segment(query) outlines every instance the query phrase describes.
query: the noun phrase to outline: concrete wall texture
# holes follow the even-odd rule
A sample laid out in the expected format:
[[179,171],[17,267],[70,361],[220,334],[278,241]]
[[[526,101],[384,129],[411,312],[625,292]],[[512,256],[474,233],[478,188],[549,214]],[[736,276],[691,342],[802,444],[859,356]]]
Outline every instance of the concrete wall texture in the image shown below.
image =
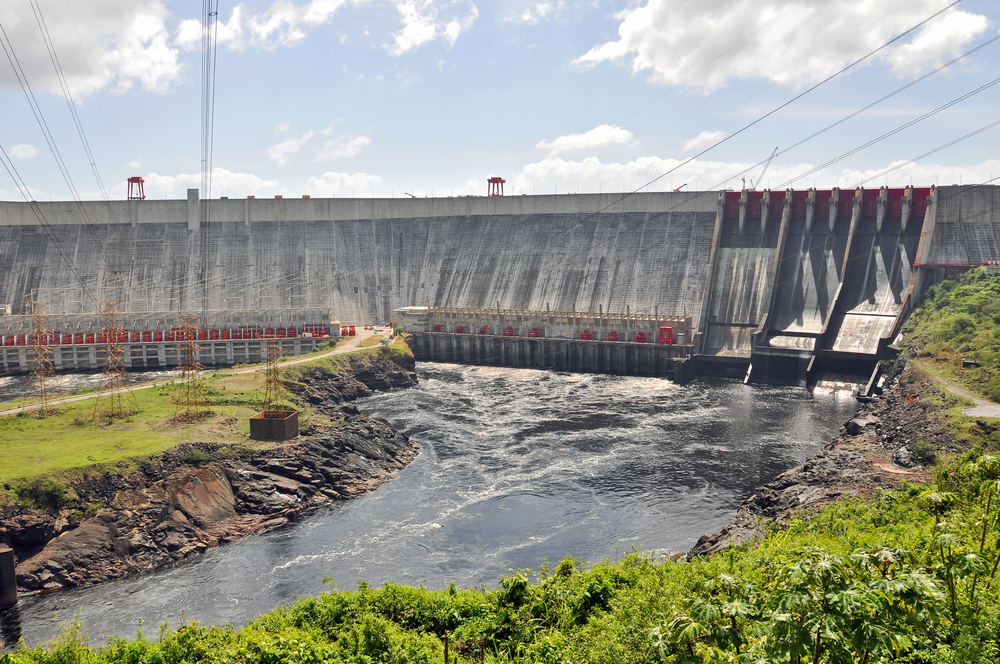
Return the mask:
[[692,316],[706,353],[749,358],[755,347],[871,353],[898,325],[919,264],[975,264],[1000,258],[1000,194],[997,187],[939,187],[935,203],[903,229],[898,213],[876,218],[873,190],[841,194],[841,214],[829,225],[824,212],[807,224],[800,195],[781,212],[779,196],[766,225],[748,218],[745,225],[720,200],[720,192],[580,195],[422,199],[285,199],[0,203],[0,301],[25,314],[31,299],[48,300],[50,312],[93,311],[95,298],[125,298],[131,310],[240,309],[287,307],[330,307],[334,318],[359,324],[389,321],[394,308],[413,305],[537,309],[630,311]]

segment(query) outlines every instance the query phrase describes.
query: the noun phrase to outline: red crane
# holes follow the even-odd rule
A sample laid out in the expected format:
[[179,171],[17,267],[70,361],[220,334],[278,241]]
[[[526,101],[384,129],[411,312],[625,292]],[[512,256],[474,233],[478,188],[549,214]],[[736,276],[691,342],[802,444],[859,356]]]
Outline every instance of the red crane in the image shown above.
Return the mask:
[[506,181],[499,177],[492,177],[487,180],[488,184],[488,196],[503,196],[503,185]]
[[128,178],[128,200],[144,200],[145,196],[143,187],[144,179],[138,176]]

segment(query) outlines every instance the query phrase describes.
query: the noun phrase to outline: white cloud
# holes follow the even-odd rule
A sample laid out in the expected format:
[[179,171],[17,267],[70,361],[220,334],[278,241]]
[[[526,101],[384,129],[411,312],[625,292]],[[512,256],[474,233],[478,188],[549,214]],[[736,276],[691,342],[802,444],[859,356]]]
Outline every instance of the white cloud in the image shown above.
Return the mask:
[[547,157],[554,157],[558,155],[585,149],[593,149],[611,146],[637,147],[638,143],[632,132],[615,125],[604,124],[581,134],[571,134],[558,137],[550,141],[543,139],[536,144],[536,149],[548,149]]
[[894,162],[884,167],[866,170],[842,169],[836,184],[842,187],[852,187],[864,181],[879,175],[890,168],[901,167],[886,175],[868,182],[863,186],[873,188],[886,185],[896,187],[912,184],[915,186],[965,184],[981,183],[1000,175],[1000,160],[993,159],[977,164],[953,166],[946,166],[938,164],[915,164],[904,161]]
[[[371,139],[366,136],[355,136],[348,134],[343,134],[336,138],[328,141],[313,151],[313,162],[320,162],[356,156],[365,147],[371,144]],[[300,152],[314,138],[318,136],[329,136],[337,122],[334,122],[324,129],[320,130],[309,130],[296,137],[285,140],[266,149],[266,153],[270,159],[281,167],[290,163],[290,155]]]
[[727,132],[722,131],[711,131],[705,130],[694,138],[684,142],[682,148],[683,152],[691,152],[703,149],[713,145],[724,138]]
[[[595,193],[601,191],[610,192],[635,189],[680,165],[684,160],[654,157],[641,157],[628,162],[603,162],[594,156],[579,161],[567,160],[557,157],[526,165],[514,180],[514,185],[519,193],[531,193],[533,187],[536,193],[568,192]],[[752,164],[694,160],[650,186],[649,191],[665,191],[687,182],[687,189],[712,187],[728,178],[733,178],[728,184],[736,188],[740,185],[740,179],[732,177]],[[808,164],[787,168],[772,164],[767,179],[778,183],[783,178],[808,170]]]
[[513,12],[504,17],[503,21],[530,25],[536,25],[541,22],[549,20],[562,12],[566,6],[564,0],[560,0],[558,3],[546,2],[537,3],[518,12]]
[[[168,45],[169,36],[165,23],[170,15],[162,0],[89,0],[85,3],[40,3],[46,25],[71,91],[77,100],[110,85],[117,92],[124,92],[139,83],[147,91],[165,93],[179,79],[181,72],[177,49]],[[34,86],[61,94],[61,89],[29,2],[0,2],[0,19],[29,81]],[[17,80],[10,66],[0,67],[0,86],[18,87]]]
[[440,10],[434,0],[396,0],[396,4],[403,26],[402,30],[393,34],[393,42],[385,46],[390,55],[399,56],[438,38],[444,38],[450,46],[454,45],[461,33],[470,28],[478,17],[478,8],[469,2],[469,10],[467,15],[448,19],[442,18]]
[[38,155],[40,151],[32,145],[28,144],[18,144],[11,147],[7,153],[8,156],[13,159],[24,160],[32,159]]
[[[234,50],[244,50],[250,48],[261,48],[271,51],[280,46],[289,47],[297,45],[306,37],[308,30],[331,22],[337,11],[347,4],[349,0],[312,0],[303,4],[296,4],[290,0],[277,0],[264,13],[250,14],[242,3],[235,6],[227,21],[219,21],[217,39],[219,45],[225,45]],[[200,49],[202,26],[200,19],[190,19],[180,22],[176,43],[187,50]],[[362,4],[367,0],[354,0],[354,4]]]
[[[649,186],[649,191],[667,191],[687,183],[685,190],[739,189],[743,184],[739,173],[750,168],[747,179],[760,168],[750,163],[693,160],[685,164],[685,160],[642,157],[626,163],[600,161],[596,156],[578,161],[551,158],[525,165],[509,185],[519,193],[563,193],[579,191],[583,193],[634,191],[669,171],[674,171]],[[911,184],[916,186],[982,183],[1000,174],[1000,159],[992,159],[978,164],[953,166],[934,164],[911,164],[901,161],[866,170],[828,168],[802,179],[797,177],[812,170],[815,166],[807,163],[791,164],[772,163],[760,188],[792,187],[800,189],[810,187],[827,188],[834,187],[851,188],[894,167],[902,166],[863,185],[869,188],[884,186],[899,187]]]
[[[312,0],[298,4],[291,0],[277,0],[264,12],[254,13],[243,3],[236,5],[226,21],[220,20],[217,29],[217,43],[238,51],[252,48],[270,50],[280,47],[294,47],[304,40],[310,30],[332,22],[337,12],[346,6],[366,4],[370,0]],[[390,0],[399,13],[402,29],[391,34],[393,41],[384,47],[393,55],[401,55],[441,37],[453,46],[460,34],[472,26],[478,15],[478,9],[470,2],[442,2],[438,0]],[[200,49],[202,26],[200,19],[186,19],[179,24],[176,43],[187,51]],[[455,4],[469,5],[465,15],[453,15]],[[345,38],[341,34],[339,38],[342,44]]]
[[371,144],[371,139],[364,135],[353,137],[345,134],[337,138],[326,142],[316,153],[313,159],[314,162],[332,161],[341,158],[348,158],[353,157],[360,153],[363,148]]
[[[221,196],[240,197],[251,194],[259,196],[266,195],[282,194],[286,191],[277,180],[265,180],[253,174],[232,172],[226,169],[217,167],[212,172],[212,197],[217,198]],[[201,173],[181,174],[174,176],[151,173],[143,175],[145,192],[147,199],[184,199],[188,188],[201,188]],[[108,194],[111,198],[125,199],[127,194],[127,185],[124,181],[109,189]],[[99,200],[104,197],[100,191],[80,192],[83,200]],[[68,196],[56,193],[55,200],[67,200]],[[49,200],[49,195],[45,194],[38,200]]]
[[291,126],[290,122],[285,121],[283,122],[279,122],[275,127],[274,131],[274,135],[277,136],[288,131]]
[[[596,46],[574,62],[585,68],[607,61],[630,62],[633,72],[647,72],[652,82],[684,85],[711,92],[731,79],[765,79],[796,87],[820,81],[949,4],[951,0],[911,0],[904,11],[893,11],[886,3],[849,0],[665,0],[650,0],[641,6],[633,5],[619,13],[619,39]],[[945,56],[959,52],[964,45],[989,27],[986,16],[954,8],[875,56],[887,62],[897,76],[905,76],[941,62]],[[872,27],[856,32],[872,23]]]
[[329,135],[333,128],[334,124],[333,124],[322,130],[308,130],[298,137],[292,138],[267,148],[266,153],[276,164],[283,166],[289,163],[288,155],[299,152],[314,136],[321,135]]
[[326,172],[320,178],[314,177],[308,179],[306,189],[311,196],[318,197],[355,196],[361,196],[370,195],[373,187],[383,184],[383,180],[380,176],[363,173],[344,173]]
[[141,168],[143,161],[140,159],[137,160],[132,160],[126,163],[126,168],[134,170]]

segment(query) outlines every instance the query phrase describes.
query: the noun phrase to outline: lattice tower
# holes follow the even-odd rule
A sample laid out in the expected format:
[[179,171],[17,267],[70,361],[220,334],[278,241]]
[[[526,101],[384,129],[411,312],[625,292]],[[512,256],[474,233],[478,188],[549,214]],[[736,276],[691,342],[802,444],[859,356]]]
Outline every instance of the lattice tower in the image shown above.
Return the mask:
[[41,419],[58,412],[49,405],[54,397],[61,396],[61,392],[58,387],[51,379],[54,374],[54,370],[52,361],[51,332],[48,328],[47,323],[50,315],[43,312],[47,302],[37,301],[31,301],[27,303],[31,308],[33,313],[32,343],[28,353],[31,359],[32,368],[27,385],[26,397],[33,396],[37,398],[37,402],[32,405],[38,407],[29,412]]
[[123,419],[138,412],[137,402],[131,390],[131,384],[124,365],[124,347],[121,342],[121,336],[126,333],[120,326],[118,306],[122,301],[117,299],[102,299],[98,304],[105,321],[102,333],[105,339],[105,361],[94,413],[94,418]]
[[278,364],[279,357],[289,351],[282,349],[279,340],[271,334],[266,336],[266,349],[258,352],[266,353],[266,365],[264,377],[264,402],[262,408],[262,413],[265,417],[283,415],[284,413],[280,406],[283,391]]
[[176,408],[175,419],[184,422],[194,422],[202,420],[208,412],[207,402],[204,395],[203,386],[198,374],[206,368],[198,362],[198,353],[203,349],[197,343],[200,326],[200,317],[188,314],[180,317],[182,326],[181,331],[183,343],[179,349],[182,359],[180,369],[182,373],[182,389],[175,399]]

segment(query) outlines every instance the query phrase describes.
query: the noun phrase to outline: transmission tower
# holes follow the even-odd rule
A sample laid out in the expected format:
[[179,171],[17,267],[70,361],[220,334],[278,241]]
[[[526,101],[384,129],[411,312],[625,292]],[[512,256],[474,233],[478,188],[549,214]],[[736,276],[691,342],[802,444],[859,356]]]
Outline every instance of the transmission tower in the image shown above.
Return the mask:
[[198,332],[200,328],[200,318],[190,314],[181,316],[181,332],[183,342],[179,350],[182,358],[182,363],[180,367],[183,385],[180,393],[175,400],[176,407],[175,420],[182,422],[197,422],[204,418],[208,412],[207,403],[204,396],[203,386],[197,372],[203,371],[205,367],[198,362],[198,353],[203,349],[197,343]]
[[33,316],[32,343],[29,352],[32,369],[28,380],[26,397],[31,396],[37,397],[37,410],[30,411],[40,419],[44,418],[56,412],[54,408],[49,407],[50,400],[54,397],[60,395],[59,387],[49,382],[54,373],[52,361],[52,350],[49,344],[51,333],[47,326],[50,315],[43,313],[46,302],[38,301],[31,301],[27,303],[32,309]]
[[284,415],[284,411],[279,408],[282,392],[282,387],[278,362],[280,356],[288,352],[281,347],[279,341],[273,334],[266,335],[266,349],[258,352],[266,353],[266,365],[264,379],[264,402],[262,408],[264,418],[277,415]]
[[117,299],[102,299],[98,303],[105,322],[102,332],[105,338],[105,361],[94,413],[94,418],[123,419],[138,412],[138,408],[124,364],[124,348],[120,341],[123,331],[119,324],[119,312],[117,307],[122,301]]

